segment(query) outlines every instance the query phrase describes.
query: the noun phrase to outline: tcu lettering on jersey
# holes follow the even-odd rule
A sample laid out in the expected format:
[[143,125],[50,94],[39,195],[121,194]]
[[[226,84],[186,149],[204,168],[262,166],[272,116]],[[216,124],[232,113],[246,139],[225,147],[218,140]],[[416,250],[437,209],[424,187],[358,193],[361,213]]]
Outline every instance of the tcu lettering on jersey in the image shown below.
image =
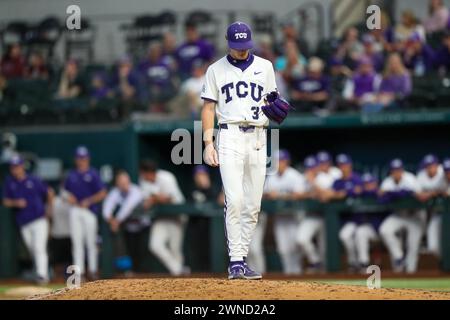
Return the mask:
[[264,88],[261,86],[253,82],[247,83],[244,81],[240,81],[235,84],[232,82],[226,84],[221,87],[221,93],[225,95],[225,103],[229,103],[233,99],[232,92],[233,91],[237,97],[241,98],[245,98],[250,94],[252,98],[255,102],[260,102]]

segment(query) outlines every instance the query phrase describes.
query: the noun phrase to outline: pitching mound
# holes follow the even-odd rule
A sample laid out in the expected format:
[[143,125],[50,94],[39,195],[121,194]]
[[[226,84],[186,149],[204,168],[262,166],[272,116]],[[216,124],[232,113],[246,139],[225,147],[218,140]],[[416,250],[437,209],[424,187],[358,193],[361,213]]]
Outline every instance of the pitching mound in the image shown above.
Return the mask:
[[361,286],[356,286],[325,284],[313,282],[276,280],[248,281],[242,280],[231,281],[220,279],[194,279],[188,278],[166,279],[139,279],[103,280],[87,283],[78,289],[63,289],[47,295],[41,295],[34,298],[40,299],[63,300],[85,299],[92,300],[102,299],[113,300],[151,300],[155,299],[166,300],[215,300],[247,299],[254,300],[277,300],[281,299],[302,300],[316,300],[325,299],[329,300],[350,299],[408,299],[450,299],[450,293],[400,289],[371,289]]

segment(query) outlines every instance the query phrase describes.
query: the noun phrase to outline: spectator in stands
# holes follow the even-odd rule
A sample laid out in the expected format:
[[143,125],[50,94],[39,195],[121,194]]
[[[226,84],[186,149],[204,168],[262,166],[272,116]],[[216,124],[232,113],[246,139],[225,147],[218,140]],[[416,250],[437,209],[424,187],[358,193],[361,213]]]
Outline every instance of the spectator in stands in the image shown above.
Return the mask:
[[274,63],[276,56],[274,51],[272,42],[271,37],[267,35],[263,35],[259,40],[256,50],[255,54]]
[[47,64],[43,55],[39,52],[32,52],[29,57],[27,67],[26,65],[25,74],[26,78],[32,79],[36,79],[45,80],[49,79],[49,70]]
[[177,46],[176,39],[175,35],[174,34],[170,32],[166,32],[163,36],[162,47],[163,52],[162,55],[162,62],[167,65],[171,68],[172,72],[175,72],[177,68],[176,53]]
[[373,65],[376,72],[381,72],[384,66],[384,56],[382,52],[376,50],[375,47],[375,38],[370,34],[364,34],[363,37],[362,41],[364,50],[363,48],[362,56],[364,56],[372,60],[372,65]]
[[381,81],[381,77],[374,71],[371,59],[364,57],[359,61],[359,65],[356,71],[352,77],[346,81],[343,93],[343,97],[350,106],[355,105],[361,107],[363,111],[371,111],[371,106],[376,100],[377,94]]
[[[184,227],[187,221],[186,217],[180,214],[179,216],[161,216],[154,219],[151,228],[149,242],[149,249],[164,265],[172,275],[179,275],[187,273],[188,269],[184,265],[183,245]],[[143,210],[148,210],[154,206],[160,204],[181,204],[185,202],[184,197],[178,185],[176,177],[169,171],[158,169],[155,163],[148,161],[143,161],[140,166],[140,186],[144,197],[143,206]]]
[[166,112],[165,103],[174,95],[174,88],[172,80],[172,72],[169,65],[163,62],[162,55],[162,47],[160,43],[155,42],[150,45],[149,50],[148,58],[139,65],[139,69],[144,78],[145,89],[142,91],[148,94],[149,104],[149,112]]
[[379,110],[388,107],[395,107],[402,103],[407,96],[411,94],[412,88],[412,83],[410,74],[403,64],[400,55],[397,53],[392,53],[388,58],[378,94],[376,103],[379,104]]
[[3,205],[8,208],[12,209],[17,223],[26,246],[31,256],[34,263],[36,275],[36,282],[39,284],[45,284],[49,281],[47,243],[48,239],[49,227],[48,218],[50,218],[54,194],[52,189],[50,188],[40,179],[27,173],[24,166],[24,160],[17,155],[10,159],[10,176],[5,179],[3,190]]
[[178,68],[182,80],[186,79],[191,75],[193,62],[196,60],[200,59],[206,62],[210,62],[213,58],[215,53],[214,46],[207,41],[201,38],[201,37],[196,24],[192,22],[187,22],[185,25],[185,33],[186,41],[179,46],[176,50],[175,55],[178,64]]
[[295,105],[298,111],[306,110],[308,111],[321,112],[325,111],[325,105],[330,96],[330,82],[328,77],[323,74],[324,64],[320,58],[315,57],[311,57],[308,64],[306,76],[292,80],[292,89],[291,96],[294,107]]
[[84,84],[80,75],[78,63],[75,59],[71,59],[66,62],[64,69],[60,78],[57,95],[57,98],[62,99],[69,99],[78,97],[82,95],[84,90]]
[[8,46],[1,60],[0,65],[0,71],[3,76],[7,79],[20,78],[25,75],[25,69],[26,63],[24,58],[22,54],[22,50],[20,44],[15,43]]
[[291,40],[289,40],[284,43],[284,55],[279,57],[275,60],[274,67],[276,72],[280,72],[287,83],[289,84],[292,79],[301,77],[304,75],[307,61],[303,54],[299,50],[295,42]]
[[90,102],[91,106],[96,106],[98,103],[103,101],[108,98],[112,98],[114,96],[114,92],[109,88],[107,81],[108,81],[106,73],[102,72],[97,72],[92,76],[91,83],[90,98]]
[[285,52],[281,51],[285,48],[284,44],[289,41],[294,41],[298,49],[305,57],[309,57],[310,54],[308,44],[304,39],[302,39],[297,30],[293,21],[286,21],[281,23],[281,29],[283,38],[281,42],[276,46],[275,50],[280,50],[276,54],[281,55]]
[[395,50],[395,38],[394,33],[395,35],[394,29],[391,24],[389,16],[386,11],[381,11],[380,20],[380,29],[376,28],[370,31],[369,34],[372,35],[375,40],[374,44],[374,48],[376,52],[391,52]]
[[449,20],[449,11],[442,0],[429,0],[429,16],[425,19],[424,24],[425,29],[427,33],[431,33],[445,30],[446,27]]
[[437,50],[435,56],[434,63],[435,67],[439,72],[441,74],[450,74],[450,30],[444,34],[444,35],[442,39],[442,44]]
[[[425,202],[437,197],[442,196],[446,190],[445,172],[437,157],[432,154],[428,154],[423,159],[421,163],[421,168],[417,175],[417,179],[421,189],[417,196],[420,201]],[[429,251],[438,256],[440,255],[441,219],[441,212],[438,212],[432,208],[427,210],[430,218],[427,230],[427,243]]]
[[[87,276],[87,280],[94,280],[98,279],[98,252],[97,243],[98,221],[97,216],[100,212],[100,204],[106,195],[106,190],[104,185],[97,170],[91,167],[90,160],[90,151],[84,146],[77,146],[75,153],[75,168],[69,172],[64,184],[64,190],[68,193],[67,200],[71,206],[70,213],[70,229],[72,244],[72,250],[73,264],[79,267],[80,274],[83,278]],[[86,276],[85,267],[86,257],[87,255],[88,272]]]
[[193,63],[193,67],[192,76],[182,83],[181,88],[181,94],[185,95],[187,99],[188,104],[183,106],[184,108],[188,107],[190,115],[192,119],[198,119],[201,109],[203,105],[203,101],[200,97],[204,85],[205,79],[205,74],[207,66],[202,60],[198,60]]
[[[133,240],[136,226],[139,222],[139,218],[131,216],[139,207],[143,200],[142,192],[138,185],[132,183],[128,173],[123,170],[119,170],[115,176],[115,186],[110,190],[105,199],[103,205],[102,214],[104,219],[108,224],[115,238],[115,253],[118,258],[117,260],[119,269],[126,272],[133,270],[139,263],[140,252],[136,252],[136,245]],[[131,265],[123,262],[129,261],[129,254],[131,257]]]
[[119,60],[118,65],[112,80],[112,88],[114,91],[114,95],[121,100],[121,112],[123,117],[126,117],[129,113],[134,104],[137,102],[139,94],[138,90],[139,88],[139,76],[137,72],[133,69],[133,62],[128,56],[124,56]]
[[405,65],[416,76],[422,76],[428,72],[433,71],[434,54],[433,49],[425,43],[423,41],[418,33],[413,33],[410,37],[406,42],[402,52],[402,58]]
[[[401,272],[414,273],[417,269],[419,249],[424,227],[424,220],[420,210],[413,210],[404,209],[402,210],[396,210],[385,219],[380,226],[380,234],[383,241],[390,253],[392,266],[394,272]],[[393,159],[390,163],[390,175],[383,180],[380,189],[381,198],[383,202],[388,202],[415,196],[420,190],[420,186],[414,174],[404,170],[403,162],[399,159]],[[406,232],[405,244],[404,246],[400,233],[402,230]]]
[[355,27],[351,27],[346,30],[342,39],[334,55],[334,59],[341,62],[348,67],[353,70],[357,65],[357,63],[361,56],[364,50],[363,46],[359,40],[359,32]]
[[401,21],[396,25],[395,30],[395,41],[403,44],[415,34],[418,34],[422,41],[425,41],[425,29],[420,23],[418,18],[417,18],[412,10],[406,10],[402,12]]

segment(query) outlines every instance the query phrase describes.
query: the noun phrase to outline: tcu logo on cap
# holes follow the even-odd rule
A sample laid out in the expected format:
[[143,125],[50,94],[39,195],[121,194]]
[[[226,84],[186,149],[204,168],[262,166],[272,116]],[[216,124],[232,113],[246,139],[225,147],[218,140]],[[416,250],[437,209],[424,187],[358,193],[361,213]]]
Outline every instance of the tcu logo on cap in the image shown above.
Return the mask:
[[246,39],[247,37],[247,33],[236,33],[235,36],[236,39]]

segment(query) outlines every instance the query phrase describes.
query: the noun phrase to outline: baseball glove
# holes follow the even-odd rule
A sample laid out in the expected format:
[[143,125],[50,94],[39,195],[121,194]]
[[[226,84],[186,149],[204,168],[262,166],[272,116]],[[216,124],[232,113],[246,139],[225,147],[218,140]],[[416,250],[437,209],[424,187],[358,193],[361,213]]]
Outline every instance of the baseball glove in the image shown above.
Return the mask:
[[261,109],[266,116],[271,120],[281,124],[287,116],[289,111],[292,107],[290,105],[285,99],[280,96],[278,92],[273,91],[266,95],[265,101],[266,99],[267,104],[261,107]]

